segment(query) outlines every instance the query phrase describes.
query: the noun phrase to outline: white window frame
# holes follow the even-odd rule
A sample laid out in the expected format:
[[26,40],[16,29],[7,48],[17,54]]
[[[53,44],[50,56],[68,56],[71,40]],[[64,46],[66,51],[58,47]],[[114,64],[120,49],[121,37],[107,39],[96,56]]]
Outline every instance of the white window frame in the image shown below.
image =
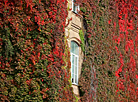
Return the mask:
[[[76,13],[78,13],[79,9],[80,11],[79,5],[76,5],[74,2],[74,0],[72,0],[72,11]],[[74,9],[75,6],[75,11]]]
[[[71,80],[72,84],[78,85],[78,71],[79,67],[78,69],[79,64],[79,55],[77,55],[71,52],[71,76]],[[73,57],[72,56],[74,56],[74,70],[74,74],[72,71],[73,70],[72,66],[72,62],[73,58],[72,60]],[[76,76],[75,71],[77,70],[77,80],[75,76],[75,74]],[[77,62],[75,62],[76,61],[75,58],[77,58]],[[79,51],[79,45],[78,47],[78,51]],[[77,69],[75,69],[75,65],[77,68]],[[73,41],[73,42],[77,44],[77,43]],[[76,79],[77,82],[75,82]],[[74,75],[73,77],[72,74]],[[78,52],[78,53],[79,53],[80,52]],[[76,66],[75,64],[76,63]],[[74,80],[73,78],[74,77]]]

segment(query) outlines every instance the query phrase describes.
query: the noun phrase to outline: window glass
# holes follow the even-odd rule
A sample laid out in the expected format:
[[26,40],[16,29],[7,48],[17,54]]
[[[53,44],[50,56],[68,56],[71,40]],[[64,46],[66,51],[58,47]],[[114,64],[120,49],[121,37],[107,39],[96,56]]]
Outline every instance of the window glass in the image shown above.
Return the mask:
[[74,12],[76,8],[75,3],[77,1],[73,0],[73,10]]
[[74,44],[75,43],[71,42],[71,52],[74,53]]
[[76,4],[76,0],[72,0],[72,11],[75,11],[73,12],[78,13],[79,9],[79,5]]
[[78,84],[78,64],[79,50],[79,46],[77,45],[78,44],[73,41],[71,41],[71,75],[72,83],[74,84]]
[[72,57],[72,64],[71,62],[72,66],[72,73],[74,73],[74,54]]
[[71,52],[77,55],[79,55],[79,54],[78,51],[79,53],[79,48],[77,44],[73,41],[71,41]]
[[77,75],[75,75],[75,83],[77,83]]
[[75,57],[75,74],[77,74],[77,57]]

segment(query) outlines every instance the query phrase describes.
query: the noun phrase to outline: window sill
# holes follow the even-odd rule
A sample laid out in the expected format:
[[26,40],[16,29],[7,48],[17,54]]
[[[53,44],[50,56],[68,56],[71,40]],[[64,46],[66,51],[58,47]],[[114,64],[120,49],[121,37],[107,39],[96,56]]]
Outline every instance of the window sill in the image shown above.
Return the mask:
[[74,83],[71,84],[77,86],[79,85],[75,83]]
[[72,84],[73,91],[75,95],[79,97],[79,90],[78,85]]

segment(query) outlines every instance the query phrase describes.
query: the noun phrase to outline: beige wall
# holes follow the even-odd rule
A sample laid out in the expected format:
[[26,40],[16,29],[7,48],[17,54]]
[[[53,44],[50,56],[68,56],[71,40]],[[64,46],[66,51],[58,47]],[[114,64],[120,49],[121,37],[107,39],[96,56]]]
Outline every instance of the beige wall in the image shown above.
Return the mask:
[[[65,34],[68,38],[67,41],[68,39],[68,44],[70,48],[71,41],[76,41],[79,46],[79,59],[78,74],[78,79],[80,77],[81,71],[81,66],[83,59],[83,53],[80,46],[80,43],[81,39],[80,41],[79,31],[82,27],[82,17],[78,14],[75,13],[71,11],[69,11],[68,14],[67,20],[66,21],[68,21],[68,19],[72,18],[72,19],[69,23],[69,24],[65,29]],[[75,94],[78,96],[79,96],[79,92],[78,87],[77,85],[72,85],[74,93]],[[68,0],[69,2],[68,1],[69,8],[72,8],[72,0]]]

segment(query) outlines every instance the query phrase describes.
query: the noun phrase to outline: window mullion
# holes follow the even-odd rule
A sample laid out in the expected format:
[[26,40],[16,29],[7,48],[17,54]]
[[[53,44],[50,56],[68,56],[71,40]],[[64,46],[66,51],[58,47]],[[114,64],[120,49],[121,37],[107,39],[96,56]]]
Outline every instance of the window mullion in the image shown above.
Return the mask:
[[75,66],[76,68],[75,61],[75,57],[76,57],[74,53],[74,84],[76,79],[75,76],[75,70],[76,72]]

